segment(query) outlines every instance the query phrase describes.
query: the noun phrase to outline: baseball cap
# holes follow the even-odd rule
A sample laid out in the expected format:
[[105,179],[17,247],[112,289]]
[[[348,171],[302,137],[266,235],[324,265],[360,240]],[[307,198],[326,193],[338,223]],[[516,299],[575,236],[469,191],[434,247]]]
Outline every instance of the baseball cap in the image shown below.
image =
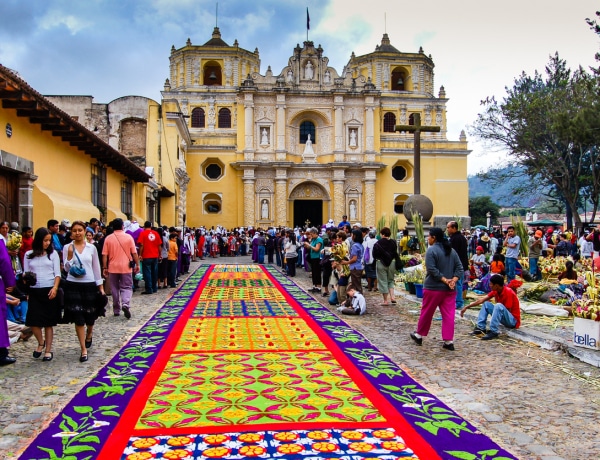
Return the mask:
[[66,227],[69,228],[71,227],[71,223],[69,219],[63,219],[61,223]]
[[543,232],[541,230],[538,230],[535,232],[535,236],[541,238],[543,236]]

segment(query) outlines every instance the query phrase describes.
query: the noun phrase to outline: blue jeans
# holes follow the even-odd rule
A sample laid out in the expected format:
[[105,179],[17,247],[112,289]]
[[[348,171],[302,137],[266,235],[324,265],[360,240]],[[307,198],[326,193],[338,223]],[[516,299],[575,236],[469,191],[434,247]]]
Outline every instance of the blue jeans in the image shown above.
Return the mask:
[[[463,279],[459,279],[456,283],[455,287],[456,293],[456,308],[461,310],[464,306],[463,291],[468,289],[467,280],[467,276],[469,276],[469,272],[468,269],[464,271]],[[464,290],[463,288],[464,285]]]
[[157,286],[158,276],[158,258],[142,258],[142,272],[145,285],[145,292],[150,293],[157,292],[158,288]]
[[493,304],[487,300],[483,304],[478,316],[477,327],[481,330],[485,330],[488,315],[491,315],[490,326],[490,331],[497,333],[499,332],[499,325],[501,324],[509,328],[514,328],[516,325],[516,320],[513,315],[509,312],[503,304],[499,303]]
[[538,263],[539,259],[537,258],[529,258],[529,271],[535,281],[536,280],[538,279]]
[[508,256],[505,260],[506,264],[507,278],[508,282],[509,282],[515,279],[516,275],[516,268],[518,260],[515,258],[508,258]]

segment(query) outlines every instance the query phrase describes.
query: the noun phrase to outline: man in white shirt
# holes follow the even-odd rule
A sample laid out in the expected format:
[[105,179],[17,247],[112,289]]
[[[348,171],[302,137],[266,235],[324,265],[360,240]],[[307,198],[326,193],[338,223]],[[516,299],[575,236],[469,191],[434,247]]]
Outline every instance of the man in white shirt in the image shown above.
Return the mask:
[[338,307],[338,312],[339,310],[342,314],[351,315],[363,315],[366,311],[366,301],[363,295],[359,291],[358,293],[352,285],[346,289],[346,293],[348,297],[347,304],[350,303],[350,307],[342,306]]

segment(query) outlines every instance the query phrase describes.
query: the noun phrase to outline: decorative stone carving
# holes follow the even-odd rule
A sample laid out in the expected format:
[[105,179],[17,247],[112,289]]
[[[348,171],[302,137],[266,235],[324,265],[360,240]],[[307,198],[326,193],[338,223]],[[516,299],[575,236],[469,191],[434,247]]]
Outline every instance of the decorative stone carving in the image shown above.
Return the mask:
[[290,195],[290,199],[327,199],[322,188],[316,184],[312,183],[307,183],[298,186],[294,189]]

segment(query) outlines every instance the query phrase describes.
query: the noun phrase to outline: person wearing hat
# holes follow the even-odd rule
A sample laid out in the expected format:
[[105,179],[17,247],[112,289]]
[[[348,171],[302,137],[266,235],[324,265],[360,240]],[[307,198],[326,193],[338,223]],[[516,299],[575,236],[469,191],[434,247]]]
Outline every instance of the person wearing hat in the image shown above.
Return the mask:
[[338,228],[340,229],[344,229],[345,227],[350,225],[350,222],[347,221],[347,215],[343,215],[342,217],[342,221],[338,224]]
[[587,236],[591,233],[586,229],[578,241],[579,250],[581,255],[581,258],[588,259],[592,258],[593,252],[593,243],[587,240]]

